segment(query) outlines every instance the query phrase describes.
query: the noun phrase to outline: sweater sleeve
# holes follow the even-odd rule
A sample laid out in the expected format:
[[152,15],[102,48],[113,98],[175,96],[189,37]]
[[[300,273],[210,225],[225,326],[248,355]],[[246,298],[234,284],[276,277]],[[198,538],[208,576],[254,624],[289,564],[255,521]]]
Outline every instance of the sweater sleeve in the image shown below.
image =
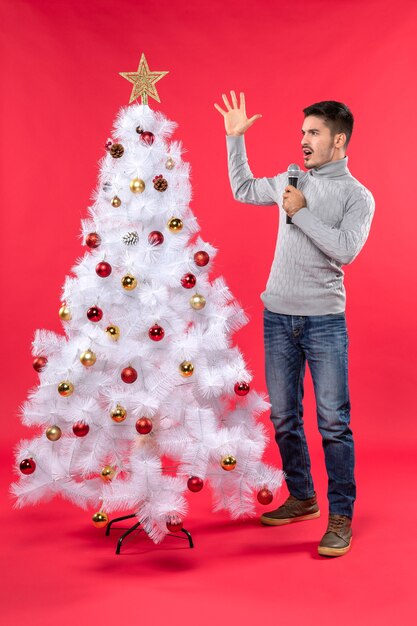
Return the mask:
[[229,177],[232,190],[235,199],[244,203],[260,205],[272,205],[277,203],[277,195],[276,182],[275,178],[254,178],[248,164],[244,140],[244,136],[227,136],[228,164]]
[[372,195],[365,187],[357,187],[349,198],[343,219],[338,227],[332,227],[324,223],[305,207],[296,212],[292,218],[293,223],[306,235],[310,238],[317,247],[329,257],[342,264],[350,264],[359,253],[365,243],[368,236],[375,208],[375,203]]

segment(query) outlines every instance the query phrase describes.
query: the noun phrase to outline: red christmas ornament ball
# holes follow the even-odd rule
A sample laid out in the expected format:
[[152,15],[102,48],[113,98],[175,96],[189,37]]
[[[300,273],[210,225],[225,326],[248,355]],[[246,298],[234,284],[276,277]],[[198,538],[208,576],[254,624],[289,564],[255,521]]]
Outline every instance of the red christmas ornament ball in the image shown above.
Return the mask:
[[268,505],[272,502],[273,498],[273,495],[271,491],[266,488],[264,488],[258,492],[257,497],[258,500],[260,504],[264,505]]
[[136,381],[137,379],[137,372],[133,367],[129,366],[122,370],[121,375],[123,382],[130,384]]
[[148,236],[148,240],[149,244],[154,245],[159,245],[163,243],[164,239],[164,238],[163,234],[159,231],[152,231]]
[[204,485],[204,481],[200,478],[196,476],[193,476],[188,479],[187,484],[188,489],[192,492],[197,492],[201,491]]
[[152,420],[146,417],[142,417],[137,420],[137,421],[135,426],[138,433],[142,435],[144,435],[148,434],[152,431],[153,425]]
[[195,262],[197,266],[201,267],[206,266],[209,262],[210,258],[207,252],[203,251],[199,251],[194,254],[194,262]]
[[250,385],[248,383],[244,382],[237,382],[234,387],[234,389],[235,393],[239,396],[246,396],[250,389]]
[[182,531],[183,525],[182,521],[178,520],[171,520],[166,522],[166,526],[168,530],[169,531],[174,533]]
[[103,316],[103,312],[99,307],[95,306],[88,308],[87,315],[88,319],[93,322],[97,322],[101,320]]
[[189,289],[193,288],[196,284],[197,280],[195,275],[191,273],[186,273],[181,279],[181,283],[184,288]]
[[47,357],[39,356],[34,359],[33,363],[33,367],[37,372],[41,372],[45,367],[48,361]]
[[139,134],[141,141],[150,146],[154,143],[155,137],[153,133],[149,131],[145,131]]
[[21,472],[26,475],[30,475],[31,474],[35,471],[36,467],[36,463],[35,462],[32,458],[30,458],[22,460],[19,467]]
[[165,332],[163,328],[156,324],[150,328],[148,332],[149,337],[154,341],[161,341],[164,337]]
[[74,434],[78,437],[84,437],[88,434],[89,430],[89,425],[81,421],[74,423],[72,429]]
[[86,238],[85,242],[88,247],[92,249],[96,248],[100,245],[101,241],[100,237],[97,233],[93,232],[94,233],[89,233]]
[[96,265],[96,272],[98,276],[103,277],[101,278],[107,277],[111,274],[112,270],[112,269],[111,265],[107,262],[103,261]]

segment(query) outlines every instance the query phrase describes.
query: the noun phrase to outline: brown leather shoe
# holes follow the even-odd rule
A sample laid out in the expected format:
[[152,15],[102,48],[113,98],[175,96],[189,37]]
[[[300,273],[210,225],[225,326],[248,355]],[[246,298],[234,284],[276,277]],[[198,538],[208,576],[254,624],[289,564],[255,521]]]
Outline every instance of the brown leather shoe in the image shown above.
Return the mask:
[[300,500],[291,495],[287,499],[279,508],[273,511],[263,514],[260,519],[262,524],[276,526],[282,525],[295,522],[318,518],[320,515],[316,493],[312,498],[305,500]]
[[330,514],[329,517],[328,527],[318,547],[318,553],[323,556],[341,556],[350,550],[352,540],[351,519],[346,516]]

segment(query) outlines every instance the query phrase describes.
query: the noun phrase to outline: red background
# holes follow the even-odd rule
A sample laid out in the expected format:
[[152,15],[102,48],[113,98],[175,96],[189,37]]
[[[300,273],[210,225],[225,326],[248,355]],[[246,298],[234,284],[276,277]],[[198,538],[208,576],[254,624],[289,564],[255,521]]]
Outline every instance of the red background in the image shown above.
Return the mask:
[[[415,31],[417,8],[414,2],[301,0],[220,2],[104,0],[1,0],[1,230],[2,357],[1,362],[5,516],[18,535],[11,559],[13,573],[28,589],[32,573],[23,574],[17,556],[37,545],[40,550],[31,556],[35,574],[54,561],[59,540],[61,555],[76,550],[87,537],[89,563],[80,574],[78,560],[63,567],[83,580],[104,566],[116,567],[107,543],[105,549],[95,530],[85,529],[85,514],[57,501],[25,512],[12,512],[6,495],[12,462],[11,447],[21,437],[31,434],[19,422],[16,411],[37,379],[31,367],[30,346],[35,328],[61,329],[57,313],[63,279],[83,251],[79,242],[80,219],[85,216],[98,173],[97,164],[119,108],[128,103],[131,87],[117,72],[136,70],[143,50],[152,70],[170,70],[157,86],[163,104],[149,103],[180,124],[174,137],[182,140],[192,167],[193,209],[201,226],[201,236],[219,249],[213,275],[222,274],[252,321],[235,337],[255,375],[254,387],[264,389],[260,291],[264,288],[274,250],[278,211],[273,207],[251,207],[234,202],[228,184],[223,121],[212,105],[227,90],[245,91],[249,116],[259,112],[264,116],[246,135],[250,163],[255,176],[272,175],[301,160],[300,135],[303,107],[321,99],[346,101],[357,118],[349,153],[351,172],[374,193],[377,208],[369,239],[358,259],[346,269],[352,420],[358,456],[357,548],[331,567],[353,583],[349,596],[358,600],[326,615],[343,625],[363,610],[383,624],[392,615],[410,624],[411,599],[402,577],[387,585],[394,569],[406,574],[411,541],[403,525],[412,513],[411,482],[417,428],[414,395],[416,384],[416,284],[414,264],[416,214],[413,170],[415,149],[416,56]],[[275,618],[302,624],[304,608],[318,617],[327,598],[319,595],[324,587],[339,595],[329,563],[325,573],[313,555],[326,518],[325,477],[310,380],[306,390],[306,426],[323,516],[321,525],[286,529],[278,549],[274,535],[260,533],[256,524],[229,523],[224,516],[211,516],[208,496],[190,509],[203,544],[198,551],[167,561],[167,555],[149,547],[145,571],[161,578],[168,605],[183,610],[191,598],[180,593],[186,589],[197,602],[214,593],[228,616],[246,620],[251,611],[261,620],[274,611]],[[62,620],[84,607],[93,612],[95,592],[74,600],[75,590],[49,607],[31,600],[35,623]],[[144,557],[133,550],[130,561],[111,573],[150,592],[140,574]],[[33,543],[19,524],[26,514],[37,521]],[[44,576],[35,587],[36,594],[48,593],[54,580]],[[299,567],[306,573],[301,583],[306,604],[298,604]],[[127,606],[118,596],[112,605],[105,603],[107,614]],[[275,443],[271,442],[267,460],[279,464]],[[397,506],[399,497],[405,510],[400,520],[390,509]],[[67,520],[85,530],[75,535],[68,532]],[[236,552],[231,555],[220,548],[236,540]],[[264,548],[243,554],[248,541]],[[243,560],[248,580],[241,581]],[[311,532],[311,542],[297,544]],[[320,579],[318,589],[307,583]],[[48,542],[44,533],[55,533]]]

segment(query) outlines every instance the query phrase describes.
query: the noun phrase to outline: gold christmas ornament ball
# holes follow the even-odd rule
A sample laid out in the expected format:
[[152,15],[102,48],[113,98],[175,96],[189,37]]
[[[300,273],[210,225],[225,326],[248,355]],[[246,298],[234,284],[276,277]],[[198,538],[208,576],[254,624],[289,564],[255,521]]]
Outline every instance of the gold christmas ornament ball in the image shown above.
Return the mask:
[[190,299],[190,303],[191,307],[195,310],[200,310],[204,308],[206,304],[206,299],[200,294],[194,294]]
[[230,471],[235,469],[237,462],[236,458],[235,457],[231,455],[227,455],[222,458],[220,463],[222,468],[226,471]]
[[135,277],[129,274],[124,276],[121,280],[122,285],[124,289],[129,291],[134,290],[137,286],[137,281]]
[[61,430],[58,426],[54,425],[49,427],[48,427],[45,434],[46,434],[47,439],[51,441],[56,441],[60,439],[62,434]]
[[62,304],[62,305],[59,310],[59,315],[60,319],[64,321],[68,321],[72,318],[70,310],[66,304]]
[[95,353],[90,350],[85,350],[80,356],[80,360],[83,366],[86,367],[90,367],[94,365],[96,361],[96,357]]
[[112,206],[117,208],[120,207],[121,203],[121,201],[119,197],[118,196],[114,196],[111,201]]
[[114,477],[116,473],[116,469],[113,466],[107,465],[102,469],[100,476],[104,482],[110,482]]
[[59,383],[58,388],[58,393],[62,396],[66,397],[70,396],[73,392],[74,391],[74,387],[72,383],[68,381],[63,381]]
[[165,166],[167,170],[172,170],[175,166],[175,162],[173,158],[172,157],[168,157],[166,161]]
[[101,528],[106,526],[108,522],[108,518],[107,514],[101,511],[98,512],[97,512],[92,516],[92,520],[93,524],[96,528]]
[[170,219],[168,223],[168,228],[169,228],[171,232],[179,232],[181,231],[183,227],[183,223],[181,219],[177,218],[173,217],[175,218]]
[[134,178],[130,183],[130,188],[132,192],[136,194],[141,193],[145,190],[145,185],[144,181],[138,178]]
[[179,367],[180,373],[182,376],[186,378],[192,376],[194,371],[194,367],[192,363],[188,361],[183,361],[180,365]]
[[118,326],[114,325],[110,325],[106,327],[105,331],[107,335],[111,340],[116,341],[119,339],[120,335],[120,330]]
[[118,404],[117,404],[115,408],[111,410],[110,414],[113,421],[117,423],[123,422],[126,418],[127,414],[127,412],[125,408]]

